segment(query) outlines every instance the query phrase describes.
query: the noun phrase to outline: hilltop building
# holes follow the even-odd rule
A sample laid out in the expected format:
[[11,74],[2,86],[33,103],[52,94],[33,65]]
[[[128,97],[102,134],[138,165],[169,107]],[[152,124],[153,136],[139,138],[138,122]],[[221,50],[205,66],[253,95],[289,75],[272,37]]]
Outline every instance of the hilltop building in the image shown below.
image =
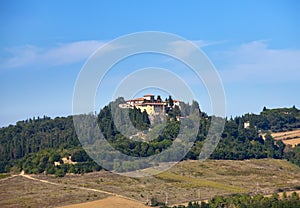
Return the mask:
[[245,123],[244,121],[244,128],[246,129],[250,128],[250,121],[246,121]]
[[145,110],[149,115],[151,114],[155,114],[166,113],[166,110],[176,106],[180,107],[179,106],[179,101],[177,100],[172,100],[173,102],[173,106],[170,106],[170,104],[169,100],[163,101],[162,100],[159,95],[158,97],[157,95],[157,99],[155,99],[154,95],[150,94],[146,94],[148,95],[145,95],[141,98],[137,98],[129,100],[127,100],[125,104],[120,104],[119,107],[122,108],[133,108],[135,107],[143,112]]

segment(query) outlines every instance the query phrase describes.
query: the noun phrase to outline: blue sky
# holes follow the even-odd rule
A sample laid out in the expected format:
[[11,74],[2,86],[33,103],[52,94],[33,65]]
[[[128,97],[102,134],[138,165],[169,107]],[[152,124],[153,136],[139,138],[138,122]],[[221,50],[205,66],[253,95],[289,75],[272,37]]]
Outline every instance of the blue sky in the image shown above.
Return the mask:
[[[300,108],[300,26],[299,1],[169,1],[27,1],[15,1],[1,0],[0,5],[0,93],[1,97],[0,106],[0,126],[5,126],[27,118],[47,115],[52,117],[70,115],[72,111],[72,100],[74,85],[81,68],[89,56],[100,46],[120,36],[135,32],[148,31],[159,31],[173,33],[196,43],[206,54],[214,64],[223,82],[227,104],[227,116],[240,115],[249,112],[259,113],[265,105],[270,108],[296,105]],[[125,63],[115,71],[123,69],[122,73],[114,73],[122,76],[139,67],[153,66],[159,59],[146,58]],[[210,113],[210,107],[204,91],[198,98],[203,110]],[[107,93],[99,92],[97,97],[110,97]],[[174,67],[172,63],[168,64],[164,62],[160,64],[165,67]],[[96,101],[99,108],[106,103]],[[199,92],[202,88],[199,83]]]

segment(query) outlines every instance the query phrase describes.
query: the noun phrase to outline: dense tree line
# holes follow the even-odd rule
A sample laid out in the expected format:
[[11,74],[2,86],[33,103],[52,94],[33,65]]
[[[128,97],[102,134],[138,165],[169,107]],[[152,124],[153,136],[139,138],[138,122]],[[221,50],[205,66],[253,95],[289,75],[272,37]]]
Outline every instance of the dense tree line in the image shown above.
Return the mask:
[[[150,121],[148,115],[145,111],[141,112],[140,109],[135,108],[131,109],[122,109],[111,106],[116,105],[126,101],[119,99],[112,103],[108,106],[105,106],[101,111],[98,117],[98,121],[100,129],[108,142],[117,150],[127,155],[138,157],[146,157],[160,152],[169,147],[174,139],[178,135],[179,131],[180,121],[170,118],[176,118],[176,110],[170,110],[167,112],[171,115],[167,117],[167,122],[166,126],[161,133],[157,138],[151,138],[151,141],[147,142],[145,141],[146,139],[138,141],[127,138],[124,134],[131,135],[135,133],[133,129],[131,132],[130,127],[123,129],[126,131],[122,133],[118,129],[115,124],[115,122],[120,122],[117,120],[122,120],[126,115],[126,111],[128,110],[129,118],[134,127],[140,130],[145,130],[149,129],[150,125]],[[122,126],[126,126],[126,123],[122,123]],[[112,108],[115,112],[113,117]]]
[[[31,153],[27,155],[21,159],[17,161],[14,167],[14,171],[19,171],[23,170],[29,174],[37,174],[41,173],[48,174],[53,174],[59,177],[63,176],[67,173],[72,173],[79,174],[102,170],[101,167],[92,160],[86,153],[83,149],[77,148],[70,150],[47,149],[40,151],[36,153]],[[64,164],[62,159],[63,157],[67,158],[71,157],[73,162],[77,164]],[[55,161],[59,163],[59,165],[55,165]]]
[[[291,196],[287,196],[284,192],[282,198],[276,193],[269,197],[264,197],[263,195],[259,195],[251,196],[247,194],[239,194],[232,196],[216,196],[207,202],[200,202],[202,203],[195,202],[191,202],[186,206],[182,205],[171,207],[174,208],[209,208],[228,207],[232,207],[255,208],[277,207],[284,208],[296,208],[300,207],[300,203],[299,196],[296,192],[292,192]],[[163,206],[163,208],[168,208],[167,206]]]
[[[100,167],[92,161],[82,148],[76,134],[71,116],[63,118],[58,117],[53,119],[45,116],[41,118],[28,119],[0,129],[0,172],[8,172],[13,166],[22,169],[29,173],[65,173],[69,172],[82,173],[99,169]],[[189,129],[193,127],[193,120],[183,119],[178,121],[178,117],[185,117],[196,112],[199,120],[199,130],[193,146],[184,159],[197,159],[207,135],[212,117],[200,111],[198,102],[194,101],[190,104],[181,103],[181,108],[174,106],[169,108],[165,117],[165,123],[159,118],[152,121],[158,125],[153,127],[146,112],[142,112],[138,109],[122,109],[117,106],[125,102],[123,98],[118,98],[117,100],[104,107],[98,115],[90,115],[97,120],[99,128],[108,142],[117,150],[127,155],[139,157],[144,157],[157,154],[167,149],[174,143],[174,139],[179,135],[180,125],[184,124],[183,132],[186,137],[194,137],[189,134]],[[263,139],[262,134],[269,130],[276,131],[291,130],[299,127],[300,112],[296,107],[276,109],[271,110],[264,108],[260,115],[250,114],[234,118],[226,119],[225,126],[220,142],[211,156],[212,159],[229,159],[238,160],[254,158],[284,158],[300,166],[300,146],[293,148],[287,147],[280,141],[275,141],[268,133]],[[73,161],[77,161],[78,165],[62,165],[58,167],[53,167],[54,162],[53,158],[61,158],[70,154]],[[90,132],[86,132],[87,142],[93,144],[97,138]],[[175,143],[176,154],[181,155],[182,144]],[[171,160],[177,160],[179,156],[170,153],[167,157]],[[127,114],[130,122],[123,125]],[[132,164],[128,164],[125,171],[131,170]],[[249,122],[250,126],[245,129],[244,122]],[[110,166],[115,166],[119,161],[115,161]],[[143,168],[147,164],[138,164]],[[167,102],[172,104],[171,97]]]
[[285,144],[281,141],[274,141],[270,134],[267,134],[264,140],[255,127],[251,126],[248,128],[244,128],[242,118],[236,118],[226,121],[225,128],[222,137],[217,147],[210,158],[217,159],[228,159],[237,160],[254,158],[258,159],[263,158],[271,158],[282,159],[284,155]]
[[[234,118],[226,119],[225,127],[220,141],[214,152],[212,154],[210,158],[213,159],[224,159],[239,160],[255,158],[257,159],[264,158],[286,159],[300,166],[300,152],[298,148],[292,148],[288,147],[281,141],[275,141],[271,136],[267,130],[280,131],[296,129],[300,127],[300,111],[294,107],[290,108],[286,108],[269,110],[265,108],[263,112],[259,115],[251,114],[247,114],[243,116]],[[201,120],[198,137],[193,147],[186,157],[188,159],[196,159],[199,155],[210,124],[210,117],[206,117],[205,121]],[[247,127],[243,126],[248,121],[250,125]],[[262,137],[264,133],[265,138]]]
[[268,108],[264,107],[262,112],[258,115],[252,114],[247,114],[243,117],[246,119],[260,130],[266,131],[271,130],[269,131],[276,132],[289,131],[295,129],[300,128],[300,110],[299,110],[294,106],[290,108],[266,109]]
[[5,168],[9,168],[11,161],[22,158],[27,155],[38,152],[45,149],[52,149],[63,148],[67,149],[80,146],[80,144],[77,138],[73,125],[73,121],[71,116],[63,118],[64,117],[58,117],[54,119],[45,116],[42,118],[35,118],[17,122],[16,125],[11,125],[7,127],[0,129],[0,172],[6,172]]
[[290,148],[287,152],[286,150],[285,157],[286,159],[291,162],[299,166],[300,166],[300,144],[299,144],[293,148]]

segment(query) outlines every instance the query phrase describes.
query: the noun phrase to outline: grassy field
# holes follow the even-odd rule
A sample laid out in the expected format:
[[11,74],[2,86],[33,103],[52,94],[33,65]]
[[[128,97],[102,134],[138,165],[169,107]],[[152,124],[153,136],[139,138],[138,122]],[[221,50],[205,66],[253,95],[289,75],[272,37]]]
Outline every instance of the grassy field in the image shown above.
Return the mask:
[[56,186],[54,185],[41,183],[37,181],[33,181],[20,176],[16,176],[7,180],[0,181],[0,207],[3,208],[7,207],[8,208],[22,207],[26,208],[33,207],[53,207],[57,206],[70,204],[83,202],[85,201],[101,199],[107,197],[107,195],[71,188],[69,188],[63,185],[61,186]]
[[[0,181],[0,207],[50,207],[85,202],[105,198],[112,195],[79,189],[75,187],[85,187],[91,189],[101,190],[125,196],[140,201],[141,206],[147,199],[155,197],[160,201],[164,202],[167,193],[169,204],[176,204],[188,201],[203,199],[208,199],[217,194],[226,195],[236,193],[259,193],[266,194],[284,190],[289,190],[300,186],[300,168],[284,160],[266,159],[261,160],[230,161],[220,160],[209,160],[204,162],[196,161],[185,161],[181,162],[168,171],[151,177],[137,178],[131,178],[104,171],[82,175],[68,175],[62,178],[56,178],[52,176],[36,175],[32,177],[44,180],[60,185],[45,184],[19,176],[2,181]],[[109,199],[115,201],[116,198]]]
[[0,174],[0,180],[3,179],[7,178],[11,176],[10,174]]
[[288,144],[294,146],[298,144],[300,144],[300,129],[298,130],[297,130],[285,132],[272,133],[272,137],[276,140],[281,140],[286,144]]
[[293,147],[297,145],[298,144],[300,144],[300,138],[296,138],[298,139],[291,139],[282,141],[287,145],[291,145]]
[[118,197],[112,196],[106,198],[101,200],[97,200],[89,202],[82,203],[64,206],[59,208],[99,208],[103,207],[108,208],[118,208],[116,207],[125,208],[145,208],[149,207],[145,205],[144,204],[126,199]]
[[291,131],[284,132],[272,133],[272,137],[277,140],[282,140],[289,139],[300,138],[300,129]]

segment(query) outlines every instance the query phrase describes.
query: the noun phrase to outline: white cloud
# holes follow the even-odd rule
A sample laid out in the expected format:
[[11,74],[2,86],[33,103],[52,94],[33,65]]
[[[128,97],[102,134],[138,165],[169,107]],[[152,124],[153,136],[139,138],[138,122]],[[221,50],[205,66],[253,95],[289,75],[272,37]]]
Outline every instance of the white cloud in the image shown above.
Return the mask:
[[[190,41],[188,40],[184,41],[178,40],[179,41],[174,41],[169,43],[170,48],[168,49],[171,51],[177,56],[180,57],[187,57],[189,56],[197,50],[197,48],[201,48],[212,45],[218,44],[224,41],[213,41],[195,40]],[[191,43],[195,46],[196,47],[191,47]]]
[[[36,46],[37,45],[28,45],[10,48],[7,48],[1,51],[0,64],[0,68],[15,68],[31,66],[54,66],[61,65],[70,64],[86,60],[97,49],[105,44],[107,42],[92,40],[85,41],[79,41],[70,43],[58,44],[56,46],[48,48]],[[192,48],[188,41],[176,41],[169,43],[169,50],[176,54],[180,57],[187,57],[193,53],[193,51],[199,48],[220,43],[220,42],[207,41],[201,40],[189,41],[196,46]],[[112,50],[123,46],[114,46],[111,44],[108,46],[106,46],[106,50]]]
[[104,42],[92,40],[89,41],[81,41],[65,44],[60,44],[55,47],[49,48],[42,48],[32,45],[28,45],[20,47],[11,48],[5,49],[4,53],[5,57],[4,59],[3,57],[0,64],[1,68],[9,68],[29,66],[36,65],[44,65],[51,66],[69,64],[75,63],[80,61],[84,61],[86,59],[98,48],[104,44]]
[[197,40],[193,40],[195,41],[190,41],[199,47],[202,48],[209,46],[216,45],[226,42],[227,41],[211,41]]
[[219,54],[225,61],[225,65],[220,66],[220,72],[222,77],[224,81],[247,81],[274,82],[296,80],[300,80],[300,50],[292,49],[273,49],[269,48],[266,41],[255,41],[248,43],[244,44],[233,50],[223,52]]
[[[274,49],[270,48],[267,41],[255,41],[243,44],[233,49],[216,53],[218,56],[211,56],[224,82],[242,82],[246,81],[265,82],[273,82],[295,80],[300,80],[300,49]],[[5,49],[1,52],[0,63],[0,68],[19,68],[31,66],[53,66],[71,64],[86,60],[98,48],[106,44],[103,41],[90,40],[86,41],[80,41],[64,44],[59,44],[54,47],[48,48],[44,48],[32,45],[27,45],[19,47]],[[193,53],[196,48],[201,48],[222,43],[225,41],[214,41],[195,40],[191,41],[196,47],[190,47],[190,44],[185,41],[176,41],[169,43],[169,50],[181,57],[187,57]],[[121,46],[111,46],[106,48],[110,50],[121,47]],[[170,57],[166,60],[172,60]]]

